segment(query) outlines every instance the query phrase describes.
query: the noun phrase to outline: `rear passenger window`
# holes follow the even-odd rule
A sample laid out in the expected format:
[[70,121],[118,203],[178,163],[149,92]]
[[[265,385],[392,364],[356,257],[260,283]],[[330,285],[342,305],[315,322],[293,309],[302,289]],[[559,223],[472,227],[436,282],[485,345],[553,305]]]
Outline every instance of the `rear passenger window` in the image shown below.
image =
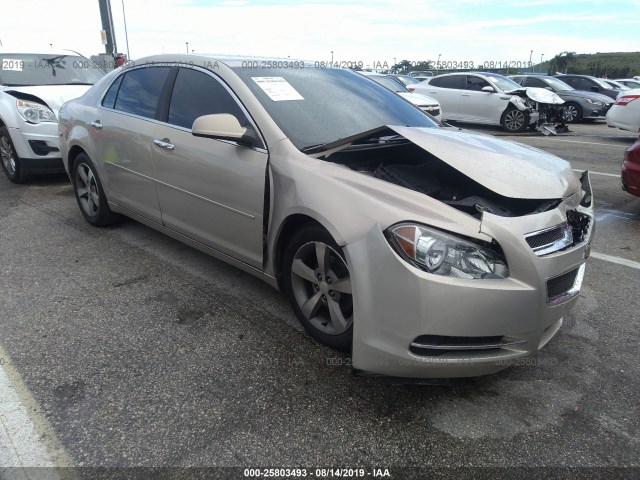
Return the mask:
[[170,70],[170,67],[149,67],[133,70],[125,74],[120,86],[115,103],[115,109],[121,111],[138,115],[149,118],[155,118],[157,106],[163,87]]
[[449,76],[437,77],[429,81],[429,85],[442,88],[461,89],[465,89],[466,77],[462,75],[451,75]]
[[168,123],[186,128],[191,129],[195,119],[203,115],[224,113],[234,115],[239,121],[242,126],[247,125],[248,121],[240,107],[236,101],[221,83],[209,75],[194,69],[181,68],[178,73],[173,90],[169,110]]
[[113,82],[103,99],[102,104],[104,107],[113,109],[115,104],[117,93],[123,78],[123,74],[117,78],[115,82]]

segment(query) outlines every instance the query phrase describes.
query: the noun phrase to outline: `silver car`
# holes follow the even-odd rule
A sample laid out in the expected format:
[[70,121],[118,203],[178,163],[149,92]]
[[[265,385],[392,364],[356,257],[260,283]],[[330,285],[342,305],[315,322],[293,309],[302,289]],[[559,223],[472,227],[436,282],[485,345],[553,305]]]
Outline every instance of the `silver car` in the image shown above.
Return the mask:
[[531,147],[437,125],[428,115],[385,88],[347,69],[322,69],[297,61],[174,55],[147,58],[108,74],[82,97],[65,104],[60,112],[59,132],[64,163],[75,190],[80,211],[90,224],[103,227],[126,215],[253,274],[287,294],[295,313],[310,335],[331,347],[349,351],[356,374],[411,378],[475,376],[499,371],[515,360],[535,354],[556,334],[579,293],[594,228],[593,200],[587,171],[578,177],[566,161]]

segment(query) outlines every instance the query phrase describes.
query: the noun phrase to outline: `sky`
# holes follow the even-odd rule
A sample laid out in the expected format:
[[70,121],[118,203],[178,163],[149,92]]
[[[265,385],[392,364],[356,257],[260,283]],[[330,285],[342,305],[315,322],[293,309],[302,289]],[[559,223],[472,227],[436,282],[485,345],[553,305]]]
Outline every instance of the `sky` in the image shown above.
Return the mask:
[[[130,59],[136,59],[153,54],[187,52],[187,47],[195,53],[211,53],[294,58],[315,61],[331,61],[332,55],[335,62],[362,62],[363,67],[374,67],[406,59],[413,62],[429,60],[472,62],[479,66],[484,62],[538,62],[564,51],[587,53],[619,51],[640,51],[640,0],[613,3],[607,0],[525,0],[515,1],[493,0],[355,0],[351,1],[319,0],[302,3],[289,0],[124,0],[128,32]],[[88,56],[104,52],[100,38],[101,22],[97,0],[2,0],[3,5],[0,20],[0,51],[41,51],[71,49]],[[118,51],[127,52],[123,15],[123,0],[111,0]]]

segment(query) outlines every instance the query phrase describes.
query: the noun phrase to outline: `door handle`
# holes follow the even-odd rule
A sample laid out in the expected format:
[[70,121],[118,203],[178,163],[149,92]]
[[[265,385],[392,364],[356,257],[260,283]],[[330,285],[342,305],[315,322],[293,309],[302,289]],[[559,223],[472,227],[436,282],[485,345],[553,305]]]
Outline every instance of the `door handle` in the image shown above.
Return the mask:
[[175,146],[168,141],[170,140],[166,138],[161,140],[157,139],[154,140],[154,144],[160,147],[161,148],[168,150],[174,150]]
[[97,121],[92,121],[90,124],[97,130],[101,130],[103,127],[99,120],[95,120]]
[[470,94],[468,93],[463,93],[462,96],[470,96]]

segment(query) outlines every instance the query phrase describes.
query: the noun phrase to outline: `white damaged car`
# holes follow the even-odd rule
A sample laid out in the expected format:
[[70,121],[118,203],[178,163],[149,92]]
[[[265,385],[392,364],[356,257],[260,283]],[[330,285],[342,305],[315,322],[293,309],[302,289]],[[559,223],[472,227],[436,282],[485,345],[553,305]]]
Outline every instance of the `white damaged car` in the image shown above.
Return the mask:
[[528,87],[524,88],[512,80],[499,74],[479,72],[463,72],[440,75],[416,85],[414,92],[433,97],[440,103],[443,113],[443,120],[448,120],[493,125],[501,125],[505,131],[512,133],[523,132],[528,128],[537,129],[545,134],[554,133],[553,122],[562,122],[562,109],[556,108],[565,102],[556,94],[542,88]]
[[30,174],[64,172],[59,146],[57,128],[57,117],[60,107],[67,101],[81,96],[97,81],[105,74],[88,59],[69,52],[27,53],[0,53],[0,156],[2,168],[10,181],[20,183],[26,180]]

